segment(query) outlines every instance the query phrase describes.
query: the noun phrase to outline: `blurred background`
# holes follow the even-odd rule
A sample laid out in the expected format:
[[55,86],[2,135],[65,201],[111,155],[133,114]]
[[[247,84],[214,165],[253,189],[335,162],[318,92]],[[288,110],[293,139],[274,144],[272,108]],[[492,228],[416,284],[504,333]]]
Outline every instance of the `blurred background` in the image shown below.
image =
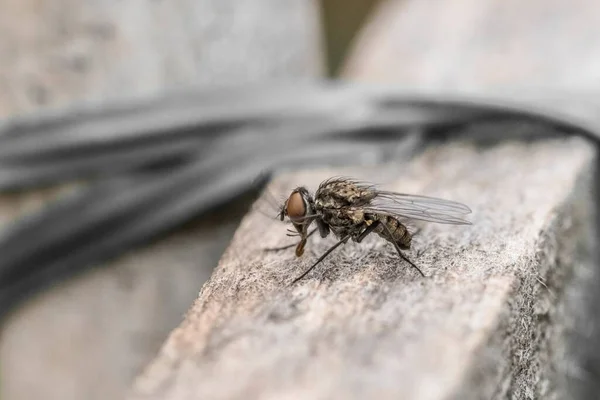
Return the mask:
[[[168,139],[169,132],[192,130],[198,115],[190,105],[246,106],[263,100],[260,90],[227,95],[242,101],[234,104],[213,88],[250,84],[262,89],[266,82],[300,82],[331,77],[352,82],[386,84],[429,91],[454,90],[480,92],[526,87],[590,91],[600,85],[600,7],[591,0],[454,0],[436,3],[423,0],[251,0],[96,1],[88,0],[0,0],[0,143],[0,183],[5,190],[0,196],[0,265],[0,300],[5,302],[0,344],[0,400],[29,399],[101,399],[121,397],[141,370],[152,359],[171,330],[178,325],[228,243],[250,200],[238,199],[197,218],[184,218],[167,233],[151,237],[133,229],[131,235],[145,239],[137,246],[103,248],[94,235],[101,231],[109,238],[122,230],[118,224],[127,218],[129,228],[155,214],[120,214],[122,204],[150,193],[157,178],[171,179],[163,172],[193,157],[186,149],[202,149],[193,134],[176,143]],[[81,192],[90,179],[76,171],[119,170],[141,158],[152,161],[134,174],[104,177],[91,191]],[[207,125],[230,126],[236,114],[216,107]],[[85,231],[82,221],[91,221],[103,226]],[[40,291],[33,282],[53,282]],[[300,96],[292,106],[302,109],[304,100]],[[52,204],[54,214],[38,215]],[[103,146],[110,133],[117,139]],[[55,198],[70,200],[56,206]],[[116,201],[110,207],[100,199]],[[122,130],[131,136],[116,137]],[[103,142],[102,152],[93,146]],[[113,221],[102,219],[111,212]]]

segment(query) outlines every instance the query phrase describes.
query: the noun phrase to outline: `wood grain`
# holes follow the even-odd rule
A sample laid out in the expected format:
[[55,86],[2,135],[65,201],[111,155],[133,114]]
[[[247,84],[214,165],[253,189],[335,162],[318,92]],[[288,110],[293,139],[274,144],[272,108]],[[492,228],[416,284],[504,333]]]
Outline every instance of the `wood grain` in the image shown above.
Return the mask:
[[270,186],[271,193],[285,193],[300,183],[314,189],[323,178],[341,174],[382,182],[394,190],[432,195],[466,202],[473,210],[471,226],[426,225],[409,254],[428,276],[422,278],[398,259],[392,247],[372,236],[359,245],[348,244],[293,287],[289,283],[334,241],[313,238],[302,259],[295,259],[293,252],[265,253],[260,249],[288,243],[284,225],[253,212],[246,216],[221,261],[181,325],[170,336],[157,358],[137,381],[130,399],[371,399],[482,399],[503,398],[510,392],[516,399],[556,393],[552,370],[555,360],[547,350],[554,337],[547,334],[559,314],[555,312],[581,242],[585,240],[592,203],[584,182],[590,178],[595,154],[589,145],[579,139],[508,143],[481,149],[466,141],[431,148],[411,161],[377,168],[308,171],[282,176]]
[[[212,83],[244,83],[283,78],[301,79],[320,75],[322,68],[317,6],[310,0],[241,2],[217,0],[133,1],[76,1],[0,0],[0,117],[33,113],[48,109],[67,109],[87,103],[92,107],[111,105],[118,100],[141,99]],[[239,210],[222,217],[216,228],[214,221],[197,222],[193,227],[104,265],[90,273],[69,280],[33,298],[3,325],[0,347],[0,396],[3,400],[52,399],[68,400],[120,398],[143,366],[153,357],[170,330],[177,325],[230,239],[240,217]],[[46,192],[30,192],[17,195],[2,195],[0,199],[1,228],[9,227],[14,219],[41,208],[62,189],[50,189]]]

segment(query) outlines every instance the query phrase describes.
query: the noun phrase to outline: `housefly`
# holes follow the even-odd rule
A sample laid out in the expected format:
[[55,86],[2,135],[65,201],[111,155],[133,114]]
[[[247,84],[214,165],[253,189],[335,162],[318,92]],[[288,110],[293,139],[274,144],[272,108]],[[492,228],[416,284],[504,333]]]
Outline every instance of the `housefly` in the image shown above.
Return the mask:
[[[317,231],[323,239],[331,233],[339,240],[303,273],[292,282],[295,283],[304,277],[334,250],[351,239],[358,244],[371,233],[375,233],[385,240],[393,244],[399,256],[423,276],[423,272],[403,254],[402,250],[410,250],[413,234],[408,230],[411,220],[446,224],[467,225],[471,223],[463,217],[471,212],[468,206],[457,202],[431,197],[380,190],[373,185],[346,178],[331,178],[321,182],[313,196],[304,186],[295,188],[279,209],[278,217],[282,222],[287,218],[295,229],[294,235],[300,238],[299,243],[267,250],[282,250],[296,246],[295,253],[297,257],[302,256],[308,238]],[[309,230],[314,221],[316,227]]]

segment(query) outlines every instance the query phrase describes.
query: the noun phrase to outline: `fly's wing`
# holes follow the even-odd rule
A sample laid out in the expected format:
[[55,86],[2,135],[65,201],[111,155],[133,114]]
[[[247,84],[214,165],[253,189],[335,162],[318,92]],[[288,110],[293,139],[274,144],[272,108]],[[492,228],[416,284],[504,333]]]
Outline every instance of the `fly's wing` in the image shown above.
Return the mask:
[[401,219],[411,219],[444,224],[470,225],[472,223],[465,219],[465,215],[471,213],[470,208],[463,204],[453,201],[424,196],[406,194],[388,191],[375,190],[376,196],[371,200],[369,204],[362,208],[365,212],[392,216]]
[[471,225],[469,221],[465,219],[465,215],[471,213],[470,208],[462,203],[427,196],[413,195],[377,189],[375,185],[349,178],[341,177],[335,177],[322,182],[316,193],[316,198],[322,195],[322,192],[334,190],[336,186],[353,188],[352,192],[361,194],[350,204],[342,206],[337,205],[332,208],[341,209],[359,209],[367,213],[383,215],[388,215],[403,221],[417,220],[444,224]]

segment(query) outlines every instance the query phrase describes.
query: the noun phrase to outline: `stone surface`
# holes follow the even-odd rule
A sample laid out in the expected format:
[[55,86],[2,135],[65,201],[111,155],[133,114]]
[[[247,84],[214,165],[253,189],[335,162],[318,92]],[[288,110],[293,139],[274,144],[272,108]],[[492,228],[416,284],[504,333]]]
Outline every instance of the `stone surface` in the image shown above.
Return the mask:
[[576,138],[523,143],[511,141],[481,149],[466,141],[432,147],[409,162],[372,169],[301,172],[279,177],[270,187],[270,192],[282,195],[300,183],[314,189],[321,180],[332,175],[349,175],[378,182],[393,190],[431,195],[464,202],[472,208],[472,226],[425,225],[408,254],[428,276],[423,279],[396,258],[393,248],[375,237],[342,247],[294,287],[289,283],[333,243],[333,239],[312,238],[302,259],[295,259],[293,252],[263,253],[262,248],[288,243],[284,225],[255,211],[246,216],[221,261],[182,323],[168,338],[157,358],[136,381],[130,399],[365,399],[369,398],[388,399],[468,399],[527,398],[556,393],[554,342],[559,341],[560,333],[553,334],[553,319],[561,316],[556,310],[590,223],[592,203],[587,190],[596,155],[590,145]]

